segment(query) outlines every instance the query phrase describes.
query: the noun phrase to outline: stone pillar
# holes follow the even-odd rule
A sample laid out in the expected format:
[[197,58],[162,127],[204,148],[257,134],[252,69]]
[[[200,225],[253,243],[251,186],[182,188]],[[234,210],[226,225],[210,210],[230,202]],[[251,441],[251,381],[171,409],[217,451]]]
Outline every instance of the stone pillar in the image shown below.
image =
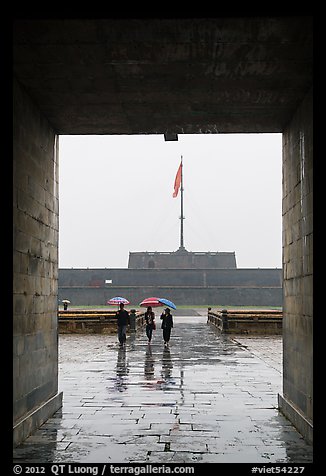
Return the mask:
[[224,330],[228,330],[229,328],[228,317],[228,313],[227,309],[223,309],[221,312],[222,318],[222,329]]
[[13,181],[13,372],[13,389],[14,445],[19,444],[62,405],[62,394],[58,394],[58,331],[57,327],[58,255],[58,153],[57,136],[47,121],[40,113],[36,106],[15,80],[14,87]]
[[312,90],[300,106],[283,134],[283,203],[282,207],[283,223],[283,395],[279,395],[279,406],[282,412],[288,417],[307,440],[312,442],[313,414],[313,261],[313,189],[313,141]]

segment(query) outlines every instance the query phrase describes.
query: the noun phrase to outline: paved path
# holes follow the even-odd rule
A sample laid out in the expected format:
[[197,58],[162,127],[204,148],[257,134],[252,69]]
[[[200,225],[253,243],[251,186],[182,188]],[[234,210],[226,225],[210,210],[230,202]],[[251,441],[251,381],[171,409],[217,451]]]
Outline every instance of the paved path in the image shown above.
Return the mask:
[[282,340],[281,336],[260,338],[220,336],[213,326],[207,324],[205,316],[187,317],[174,317],[175,322],[169,349],[164,348],[161,328],[156,331],[152,344],[148,345],[145,332],[128,337],[126,347],[120,350],[116,336],[90,335],[59,335],[59,388],[64,392],[63,407],[19,447],[14,450],[14,462],[119,463],[129,462],[140,463],[220,463],[299,463],[312,462],[312,448],[277,409],[277,394],[282,390]]

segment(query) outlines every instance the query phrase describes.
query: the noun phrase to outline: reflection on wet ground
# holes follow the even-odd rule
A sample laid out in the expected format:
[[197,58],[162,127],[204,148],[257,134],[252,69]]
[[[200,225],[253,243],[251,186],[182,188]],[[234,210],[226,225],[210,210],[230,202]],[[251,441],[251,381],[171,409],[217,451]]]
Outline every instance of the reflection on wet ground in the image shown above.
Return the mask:
[[164,348],[161,329],[156,330],[152,343],[148,344],[144,329],[136,335],[128,335],[126,347],[120,348],[116,336],[92,335],[59,335],[59,388],[64,392],[63,407],[38,430],[14,451],[14,462],[80,462],[99,463],[108,462],[197,463],[206,462],[253,463],[266,462],[307,463],[312,461],[312,449],[277,409],[277,395],[282,391],[282,367],[281,363],[282,341],[281,336],[249,338],[220,336],[214,327],[208,324],[205,316],[176,316],[169,346]]

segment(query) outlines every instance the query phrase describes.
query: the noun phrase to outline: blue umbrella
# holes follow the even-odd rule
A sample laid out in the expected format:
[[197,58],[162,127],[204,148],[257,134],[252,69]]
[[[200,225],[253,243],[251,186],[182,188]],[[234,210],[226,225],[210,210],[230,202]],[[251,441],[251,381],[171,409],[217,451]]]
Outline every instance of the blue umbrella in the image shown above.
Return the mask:
[[158,298],[159,301],[164,304],[173,309],[177,309],[175,304],[171,301],[167,299],[163,298]]

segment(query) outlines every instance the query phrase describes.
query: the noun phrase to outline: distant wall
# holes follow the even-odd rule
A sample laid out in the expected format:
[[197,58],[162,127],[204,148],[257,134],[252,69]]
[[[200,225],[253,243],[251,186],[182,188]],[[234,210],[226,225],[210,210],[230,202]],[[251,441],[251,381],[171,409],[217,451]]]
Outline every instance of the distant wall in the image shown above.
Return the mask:
[[[259,269],[253,268],[231,269],[132,269],[122,268],[62,269],[59,269],[59,287],[66,286],[98,286],[102,287],[115,286],[146,286],[150,285],[187,286],[224,286],[228,285],[235,286],[271,286],[282,287],[282,270],[277,268],[265,268]],[[112,283],[104,283],[107,281],[112,281]]]
[[201,268],[205,269],[210,268],[236,268],[236,263],[235,252],[191,252],[184,250],[178,250],[174,252],[130,252],[129,257],[128,268],[138,268],[142,269],[163,268],[175,269],[194,268]]
[[251,305],[282,306],[282,269],[223,269],[193,270],[141,269],[59,269],[59,299],[70,299],[73,305],[102,305],[113,296],[120,295],[126,297],[132,304],[137,305],[146,297],[154,296],[165,297],[172,300],[178,305],[189,304],[206,305],[210,304],[229,305]]

